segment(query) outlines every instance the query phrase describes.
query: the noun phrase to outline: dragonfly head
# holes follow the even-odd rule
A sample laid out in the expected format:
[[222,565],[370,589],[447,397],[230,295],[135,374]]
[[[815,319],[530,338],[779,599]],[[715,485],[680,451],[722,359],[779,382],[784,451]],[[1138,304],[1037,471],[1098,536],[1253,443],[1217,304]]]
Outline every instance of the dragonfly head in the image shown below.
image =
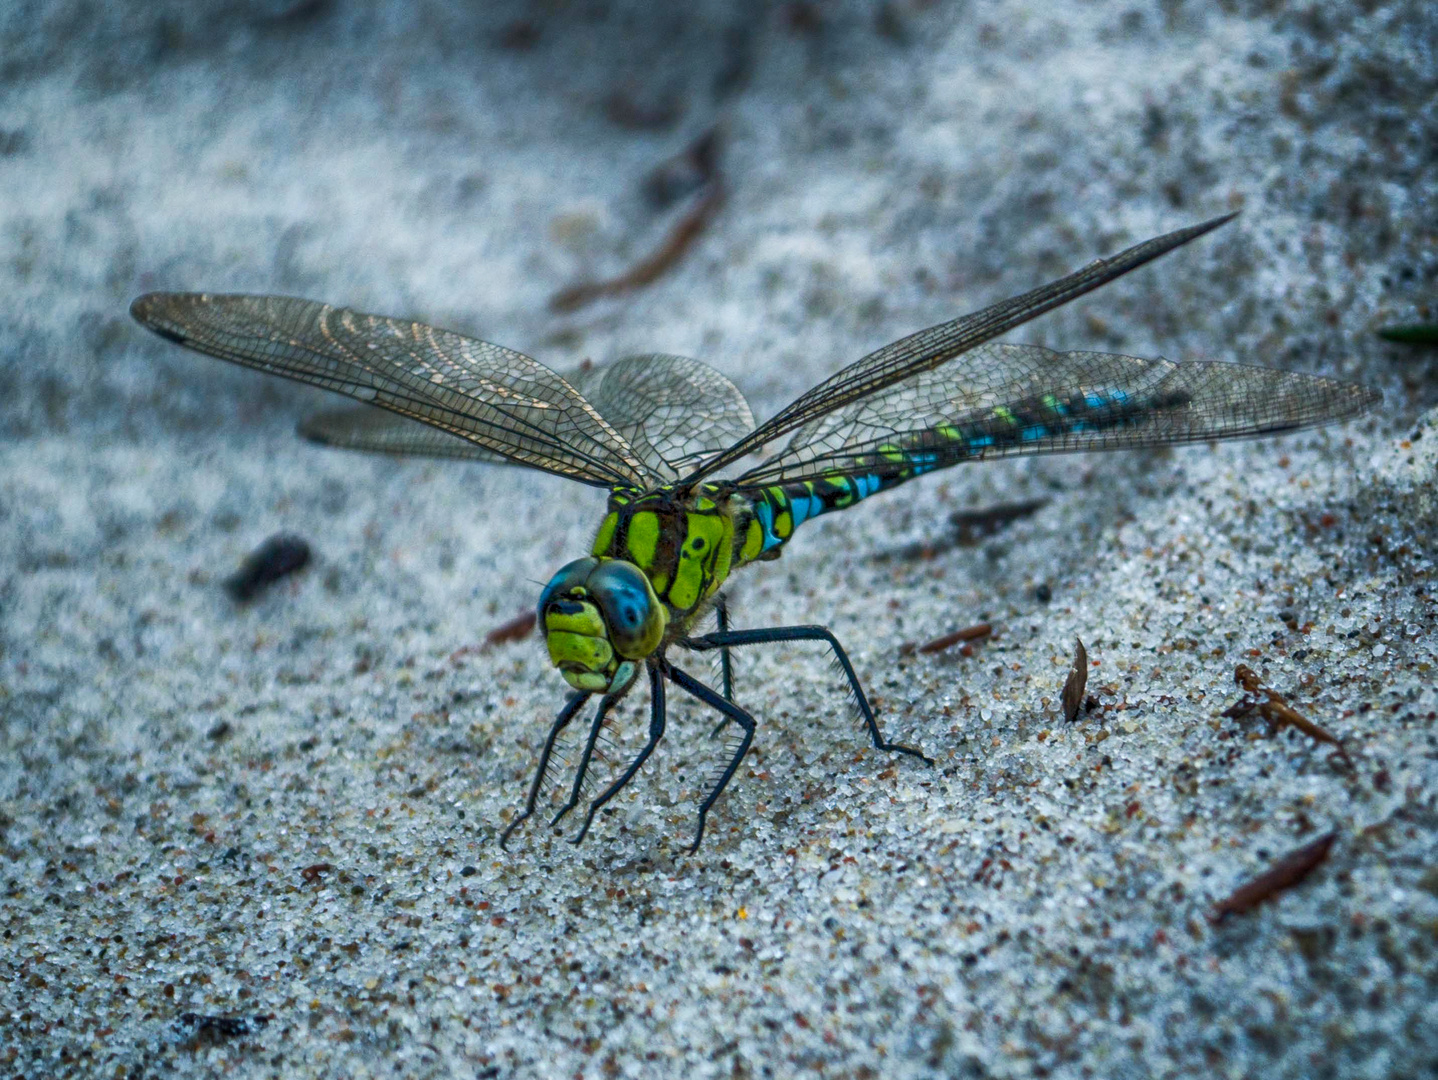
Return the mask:
[[635,679],[642,661],[658,648],[667,625],[668,611],[657,597],[646,575],[630,562],[610,558],[588,557],[573,561],[559,570],[542,592],[538,607],[539,621],[552,661],[569,684],[579,690],[609,694],[621,692]]

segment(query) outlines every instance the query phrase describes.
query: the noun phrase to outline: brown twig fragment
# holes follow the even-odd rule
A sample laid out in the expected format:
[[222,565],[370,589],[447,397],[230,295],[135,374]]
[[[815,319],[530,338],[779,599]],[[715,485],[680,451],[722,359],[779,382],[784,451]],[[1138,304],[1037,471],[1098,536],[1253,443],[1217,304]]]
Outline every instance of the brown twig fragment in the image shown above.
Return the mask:
[[1076,649],[1073,661],[1062,691],[1061,698],[1065,722],[1072,722],[1077,716],[1084,699],[1088,674],[1088,663],[1086,650],[1081,640],[1076,638]]
[[655,210],[662,210],[688,195],[714,182],[718,176],[718,156],[721,144],[719,127],[710,128],[680,152],[667,159],[651,170],[643,182],[642,191],[645,198]]
[[1040,498],[1019,502],[999,504],[977,510],[952,512],[948,521],[955,527],[947,537],[911,543],[887,552],[874,555],[875,561],[931,559],[955,547],[972,547],[1005,529],[1008,525],[1031,515],[1048,503],[1049,499]]
[[1216,923],[1230,914],[1242,914],[1298,884],[1326,860],[1337,835],[1335,830],[1306,845],[1287,854],[1261,875],[1236,889],[1232,894],[1215,905],[1208,919]]
[[1235,670],[1234,680],[1245,692],[1246,696],[1221,714],[1225,717],[1238,719],[1256,710],[1268,723],[1273,732],[1285,726],[1293,726],[1316,741],[1333,745],[1346,764],[1352,769],[1353,764],[1342,741],[1326,729],[1306,718],[1290,706],[1283,697],[1264,685],[1256,673],[1245,665],[1240,664]]
[[960,546],[973,546],[983,539],[998,532],[1011,523],[1030,516],[1045,506],[1050,501],[1046,496],[1017,502],[998,504],[974,511],[957,511],[950,514],[949,521],[955,527],[957,535],[955,542]]
[[525,611],[494,628],[485,635],[483,642],[477,645],[466,645],[452,652],[448,658],[451,663],[458,664],[460,660],[468,656],[486,653],[499,645],[523,640],[532,633],[537,623],[537,614],[533,609]]
[[523,612],[512,619],[494,628],[485,635],[484,645],[493,646],[523,640],[531,634],[537,623],[537,612],[531,609]]
[[911,655],[916,652],[923,654],[931,654],[943,651],[960,642],[967,642],[981,640],[991,635],[993,630],[990,623],[980,623],[939,637],[921,645],[910,642],[900,646],[900,655]]
[[651,284],[677,263],[702,232],[723,202],[723,185],[716,179],[710,183],[687,212],[682,216],[656,251],[621,275],[604,281],[580,283],[563,289],[551,298],[550,310],[562,313],[576,310],[602,297],[617,295]]

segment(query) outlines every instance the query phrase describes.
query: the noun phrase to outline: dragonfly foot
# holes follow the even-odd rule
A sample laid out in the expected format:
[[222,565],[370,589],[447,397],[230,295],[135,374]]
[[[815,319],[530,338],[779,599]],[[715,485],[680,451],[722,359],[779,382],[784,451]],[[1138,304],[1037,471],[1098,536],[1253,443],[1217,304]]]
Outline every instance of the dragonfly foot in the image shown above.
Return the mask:
[[918,749],[903,744],[893,743],[876,743],[877,748],[887,751],[903,753],[920,759],[926,764],[932,766],[936,765],[936,761]]
[[499,843],[502,850],[507,850],[507,844],[511,836],[517,829],[522,824],[532,815],[529,811],[526,811],[515,818],[502,832],[499,839]]

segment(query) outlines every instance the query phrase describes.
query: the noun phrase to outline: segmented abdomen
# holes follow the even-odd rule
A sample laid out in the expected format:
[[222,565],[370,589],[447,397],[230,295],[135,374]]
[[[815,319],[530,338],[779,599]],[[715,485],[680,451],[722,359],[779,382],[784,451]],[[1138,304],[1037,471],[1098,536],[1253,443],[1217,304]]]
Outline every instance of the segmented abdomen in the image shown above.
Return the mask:
[[752,518],[740,523],[743,540],[739,558],[745,563],[781,547],[806,520],[840,509],[939,468],[1077,434],[1095,433],[1130,425],[1160,407],[1180,406],[1182,401],[1136,402],[1124,390],[1089,391],[1061,398],[1051,394],[994,408],[984,419],[962,425],[941,424],[919,434],[880,445],[856,459],[854,467],[821,478],[743,490],[752,503]]

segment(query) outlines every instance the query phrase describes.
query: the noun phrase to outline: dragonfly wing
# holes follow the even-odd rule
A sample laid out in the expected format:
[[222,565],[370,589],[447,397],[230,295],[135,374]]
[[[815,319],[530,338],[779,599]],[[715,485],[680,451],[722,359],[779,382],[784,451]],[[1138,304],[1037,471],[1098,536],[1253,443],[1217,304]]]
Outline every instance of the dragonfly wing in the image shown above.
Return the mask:
[[740,441],[705,462],[684,479],[691,482],[731,464],[762,446],[823,416],[943,364],[1021,324],[1093,290],[1226,223],[1237,215],[1231,214],[1146,241],[1112,257],[1096,261],[1066,277],[960,318],[922,330],[885,346],[845,368],[801,396]]
[[321,444],[349,449],[400,455],[452,458],[512,465],[511,458],[446,431],[392,412],[370,406],[351,406],[317,413],[304,419],[297,428],[301,436]]
[[646,354],[582,368],[566,377],[626,439],[651,471],[670,482],[703,458],[736,442],[754,428],[754,418],[745,397],[727,377],[701,361],[672,355]]
[[[663,482],[675,479],[686,465],[735,441],[755,426],[747,401],[730,380],[701,361],[675,356],[653,354],[624,358],[605,364],[588,363],[561,373],[564,380],[590,403],[633,449],[648,470]],[[509,459],[446,432],[392,413],[364,406],[321,413],[306,419],[299,430],[306,437],[328,445],[388,453],[505,462]]]
[[1381,400],[1377,391],[1325,377],[1223,362],[1178,362],[1093,352],[1056,352],[1039,346],[990,343],[971,350],[958,359],[818,418],[798,430],[783,450],[738,478],[745,486],[810,479],[837,473],[890,477],[915,475],[962,461],[997,456],[1143,447],[1271,434],[1359,416]]
[[416,322],[387,318],[294,298],[268,296],[151,293],[137,298],[130,311],[139,322],[172,341],[222,359],[331,390],[422,422],[510,461],[600,486],[648,485],[652,478],[630,446],[582,395],[555,373],[522,353]]

